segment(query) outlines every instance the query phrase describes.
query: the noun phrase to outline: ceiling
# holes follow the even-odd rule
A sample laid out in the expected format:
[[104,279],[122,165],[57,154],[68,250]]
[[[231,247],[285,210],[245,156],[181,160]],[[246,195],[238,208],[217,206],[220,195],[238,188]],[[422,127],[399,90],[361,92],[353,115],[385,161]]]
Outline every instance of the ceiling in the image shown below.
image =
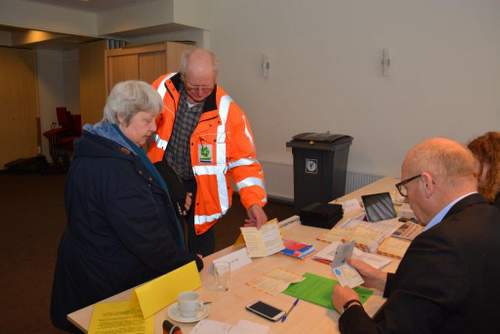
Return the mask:
[[[46,4],[73,9],[96,13],[119,8],[139,3],[151,2],[157,0],[21,0],[27,2],[33,2]],[[72,49],[79,46],[79,44],[97,40],[94,38],[62,34],[58,34],[57,38],[52,39],[40,42],[23,45],[21,47],[30,48],[67,49]],[[0,32],[17,33],[27,32],[31,30],[10,26],[0,25]],[[166,28],[174,30],[178,27],[151,27],[152,32],[159,31],[165,31]],[[136,36],[142,33],[151,33],[146,29],[143,31],[139,31],[135,32]],[[126,36],[126,32],[120,35]]]
[[130,5],[140,3],[156,1],[154,0],[22,0],[25,1],[43,3],[62,7],[75,9],[87,11],[97,13]]

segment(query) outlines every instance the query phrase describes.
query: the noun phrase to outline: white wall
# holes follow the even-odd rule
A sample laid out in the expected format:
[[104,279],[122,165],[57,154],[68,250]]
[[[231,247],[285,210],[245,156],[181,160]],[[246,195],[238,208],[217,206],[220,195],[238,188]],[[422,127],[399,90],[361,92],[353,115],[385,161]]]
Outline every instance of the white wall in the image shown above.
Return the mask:
[[[41,129],[42,133],[50,129],[53,123],[57,125],[56,107],[65,105],[63,74],[63,65],[62,67],[63,56],[61,51],[39,49],[37,52],[37,68],[38,80],[39,106]],[[42,136],[42,153],[50,160],[48,140]]]
[[[39,106],[41,129],[42,133],[50,129],[54,125],[58,127],[56,107],[64,106],[74,114],[79,113],[79,67],[78,50],[65,51],[37,49],[37,66],[39,101]],[[50,160],[48,140],[42,136],[42,153]]]
[[[271,173],[266,167],[267,178],[272,179],[276,189],[282,189],[292,181],[280,175],[290,175],[289,171],[279,171],[278,164],[291,169],[292,153],[285,149],[285,142],[297,133],[309,131],[328,131],[353,135],[354,139],[349,159],[349,170],[368,174],[399,175],[400,162],[409,147],[424,138],[432,136],[447,136],[463,142],[490,129],[500,130],[500,2],[493,0],[470,1],[466,0],[421,1],[381,0],[376,1],[302,0],[218,0],[213,2],[210,44],[221,60],[220,80],[232,96],[246,111],[251,121],[260,159],[273,165]],[[392,65],[390,77],[381,76],[381,48],[390,48]],[[269,79],[264,79],[259,70],[262,54],[267,54],[272,64]]]
[[69,111],[70,110],[72,114],[80,114],[80,95],[79,86],[80,82],[79,63],[79,49],[75,49],[73,50],[68,50],[63,52],[62,57],[63,76],[64,84],[64,97],[65,105]]

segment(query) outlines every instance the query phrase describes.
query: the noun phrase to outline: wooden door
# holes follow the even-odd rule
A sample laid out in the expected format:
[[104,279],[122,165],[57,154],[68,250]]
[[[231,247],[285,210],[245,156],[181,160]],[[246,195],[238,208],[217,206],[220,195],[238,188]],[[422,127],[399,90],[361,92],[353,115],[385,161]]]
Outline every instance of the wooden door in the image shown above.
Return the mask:
[[125,80],[142,80],[151,83],[157,78],[162,75],[179,69],[180,60],[182,52],[192,46],[187,44],[172,42],[163,42],[154,44],[137,46],[130,46],[125,48],[106,50],[106,85],[108,93],[117,82]]
[[37,130],[38,98],[36,71],[36,59],[34,51],[30,50],[0,47],[0,160],[0,168],[3,168],[5,163],[21,158],[31,157],[37,154]]

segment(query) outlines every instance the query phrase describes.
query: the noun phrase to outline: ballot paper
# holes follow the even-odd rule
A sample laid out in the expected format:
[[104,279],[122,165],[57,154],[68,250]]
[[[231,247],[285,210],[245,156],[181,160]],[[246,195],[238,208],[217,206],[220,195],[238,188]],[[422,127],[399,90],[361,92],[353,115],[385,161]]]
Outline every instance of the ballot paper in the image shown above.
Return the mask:
[[272,269],[273,270],[255,278],[246,283],[248,285],[264,292],[273,296],[277,295],[288,288],[291,283],[296,283],[300,282],[305,279],[302,275],[298,274],[279,268]]
[[285,248],[281,236],[277,222],[277,219],[273,219],[265,224],[259,229],[255,227],[240,227],[245,242],[248,254],[251,257],[265,257],[276,253]]
[[339,244],[336,249],[334,258],[333,258],[331,266],[334,268],[338,267],[347,263],[347,260],[350,259],[353,253],[354,246],[354,242],[348,242],[340,244]]
[[358,200],[356,199],[349,199],[351,200],[347,200],[341,203],[343,210],[344,214],[355,211],[361,210],[362,208]]
[[336,249],[334,258],[331,264],[332,270],[339,282],[343,286],[347,286],[351,288],[354,288],[364,283],[364,281],[360,275],[357,270],[350,266],[347,262],[348,259],[350,259],[353,253],[354,246],[354,242],[349,242],[347,243],[339,244]]
[[360,275],[355,268],[346,263],[338,267],[332,268],[332,270],[340,284],[347,287],[354,288],[364,283],[364,281]]

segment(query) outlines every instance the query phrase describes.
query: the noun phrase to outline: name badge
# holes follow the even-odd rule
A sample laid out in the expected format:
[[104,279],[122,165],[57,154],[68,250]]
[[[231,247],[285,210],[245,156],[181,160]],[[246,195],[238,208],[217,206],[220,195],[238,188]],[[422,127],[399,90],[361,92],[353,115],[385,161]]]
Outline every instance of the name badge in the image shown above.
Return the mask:
[[198,147],[198,152],[199,162],[202,163],[210,163],[212,162],[213,150],[213,145],[211,144],[199,144]]

